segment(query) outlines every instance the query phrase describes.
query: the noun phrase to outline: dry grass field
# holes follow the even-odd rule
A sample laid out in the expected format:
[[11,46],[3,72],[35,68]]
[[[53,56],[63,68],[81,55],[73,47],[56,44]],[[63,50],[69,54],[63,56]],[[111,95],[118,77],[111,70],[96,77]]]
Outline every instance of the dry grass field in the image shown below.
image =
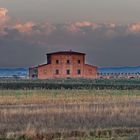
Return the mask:
[[[71,90],[66,90],[62,89],[63,90],[0,90],[0,137],[11,138],[8,140],[17,139],[22,139],[45,140],[60,139],[77,140],[79,139],[84,140],[91,140],[96,138],[103,138],[97,140],[121,140],[132,139],[136,140],[140,138],[139,136],[140,130],[140,91],[136,90]],[[132,138],[128,138],[129,135]]]

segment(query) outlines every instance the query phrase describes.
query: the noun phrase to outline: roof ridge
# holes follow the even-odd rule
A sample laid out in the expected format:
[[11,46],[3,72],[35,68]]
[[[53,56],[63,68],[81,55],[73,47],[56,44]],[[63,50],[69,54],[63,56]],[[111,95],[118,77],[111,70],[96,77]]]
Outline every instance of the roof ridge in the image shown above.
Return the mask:
[[47,55],[60,54],[66,54],[64,53],[68,54],[66,53],[71,54],[80,54],[85,55],[85,53],[73,51],[71,50],[69,51],[56,51],[58,52],[47,53]]

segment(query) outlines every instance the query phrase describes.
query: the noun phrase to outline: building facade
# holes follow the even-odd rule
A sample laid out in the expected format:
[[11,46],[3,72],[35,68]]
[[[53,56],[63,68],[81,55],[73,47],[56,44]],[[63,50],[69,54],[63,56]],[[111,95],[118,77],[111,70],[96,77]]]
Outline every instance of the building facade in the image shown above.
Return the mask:
[[84,53],[69,51],[64,51],[60,52],[56,52],[47,54],[47,64],[40,65],[37,67],[33,67],[29,69],[29,74],[30,78],[46,79],[59,78],[97,78],[97,67],[95,66],[90,65],[85,63],[85,55]]

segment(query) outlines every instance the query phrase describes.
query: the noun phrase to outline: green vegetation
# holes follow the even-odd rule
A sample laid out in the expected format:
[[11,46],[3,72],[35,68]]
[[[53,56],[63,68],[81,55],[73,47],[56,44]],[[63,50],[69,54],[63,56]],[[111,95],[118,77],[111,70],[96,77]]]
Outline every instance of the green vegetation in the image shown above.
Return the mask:
[[140,79],[58,79],[40,80],[21,80],[1,79],[0,82],[0,89],[36,89],[115,89],[122,90],[131,89],[135,89],[139,90],[140,88]]

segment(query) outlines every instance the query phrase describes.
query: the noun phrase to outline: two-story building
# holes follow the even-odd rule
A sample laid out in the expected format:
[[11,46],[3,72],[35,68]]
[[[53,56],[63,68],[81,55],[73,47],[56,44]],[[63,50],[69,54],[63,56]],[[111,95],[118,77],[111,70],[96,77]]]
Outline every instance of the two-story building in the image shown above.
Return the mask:
[[72,51],[63,51],[59,52],[56,52],[47,54],[47,64],[40,65],[36,67],[33,67],[29,69],[29,74],[30,78],[46,79],[59,78],[97,78],[97,67],[95,66],[90,65],[85,63],[85,53],[76,52]]

